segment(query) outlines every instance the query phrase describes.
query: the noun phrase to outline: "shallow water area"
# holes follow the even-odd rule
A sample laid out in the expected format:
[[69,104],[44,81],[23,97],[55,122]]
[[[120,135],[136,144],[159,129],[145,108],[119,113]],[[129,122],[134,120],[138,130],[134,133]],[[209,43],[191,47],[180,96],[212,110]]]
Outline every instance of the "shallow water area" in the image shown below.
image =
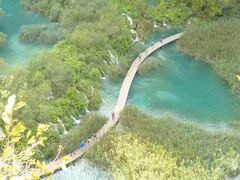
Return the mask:
[[86,180],[110,180],[112,179],[109,173],[100,169],[97,167],[95,167],[88,162],[87,160],[82,159],[75,164],[76,165],[71,165],[71,166],[64,170],[60,171],[52,176],[52,179],[55,180],[81,180],[79,179]]
[[[152,55],[160,61],[162,66],[158,69],[147,73],[141,76],[136,76],[133,83],[129,94],[128,105],[132,105],[138,107],[144,111],[158,116],[168,114],[173,115],[185,121],[189,121],[210,129],[226,129],[233,121],[237,119],[240,106],[240,102],[231,94],[230,89],[216,74],[209,65],[203,63],[181,53],[176,50],[176,43],[172,43],[159,50]],[[122,81],[114,82],[106,81],[104,87],[104,101],[112,102],[112,105],[106,105],[109,107],[114,107]],[[147,47],[162,38],[167,37],[175,32],[161,33],[159,32],[154,34],[152,38],[146,43]],[[110,112],[103,109],[107,108],[102,107],[103,113],[108,115]],[[116,87],[119,87],[117,91]]]
[[22,64],[26,63],[30,59],[37,57],[41,53],[49,51],[52,46],[39,43],[35,43],[25,44],[21,43],[18,41],[20,29],[23,25],[34,24],[44,24],[49,22],[47,18],[40,15],[27,10],[22,5],[20,0],[2,0],[2,8],[4,12],[4,16],[0,17],[0,31],[7,34],[7,41],[5,45],[0,49],[0,57],[4,59],[9,65]]

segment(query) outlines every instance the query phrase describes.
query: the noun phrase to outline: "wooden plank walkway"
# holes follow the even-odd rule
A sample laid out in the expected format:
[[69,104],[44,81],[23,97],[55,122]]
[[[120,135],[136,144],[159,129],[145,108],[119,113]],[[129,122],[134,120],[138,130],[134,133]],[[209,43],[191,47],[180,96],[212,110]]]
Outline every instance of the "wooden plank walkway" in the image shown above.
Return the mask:
[[[51,163],[47,165],[47,169],[53,172],[61,168],[65,169],[64,168],[73,161],[79,158],[94,144],[102,137],[118,122],[120,115],[121,112],[124,108],[126,104],[128,96],[129,91],[133,80],[135,76],[139,66],[149,55],[163,46],[167,44],[177,40],[178,39],[182,36],[182,33],[181,33],[174,35],[160,41],[151,46],[139,55],[133,62],[131,66],[126,75],[121,87],[117,103],[115,107],[114,114],[115,112],[115,118],[114,120],[110,119],[106,122],[104,126],[96,133],[97,138],[96,139],[91,141],[89,145],[83,150],[78,149],[76,150],[72,153],[66,156],[70,157],[70,160],[66,161],[67,160],[60,159]],[[41,173],[40,176],[42,175]]]

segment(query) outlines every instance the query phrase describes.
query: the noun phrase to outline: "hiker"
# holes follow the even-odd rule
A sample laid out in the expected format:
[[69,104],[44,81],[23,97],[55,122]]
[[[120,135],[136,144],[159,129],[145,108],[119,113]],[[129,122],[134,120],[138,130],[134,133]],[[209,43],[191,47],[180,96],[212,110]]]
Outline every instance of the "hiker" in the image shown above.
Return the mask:
[[160,39],[160,42],[163,43],[163,39]]
[[91,142],[91,138],[88,138],[87,140],[87,144],[88,146]]
[[84,141],[83,140],[80,144],[80,149],[84,149],[86,145]]
[[97,139],[97,135],[95,134],[92,135],[93,140]]
[[112,120],[116,119],[115,118],[115,114],[116,113],[112,112]]

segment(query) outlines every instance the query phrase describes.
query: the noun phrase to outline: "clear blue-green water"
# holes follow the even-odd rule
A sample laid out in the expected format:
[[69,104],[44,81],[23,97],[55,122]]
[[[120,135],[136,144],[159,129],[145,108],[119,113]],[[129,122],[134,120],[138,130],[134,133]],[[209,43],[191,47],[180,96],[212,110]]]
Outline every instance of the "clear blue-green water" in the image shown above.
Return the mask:
[[[152,71],[141,76],[136,76],[133,83],[129,94],[128,105],[132,105],[138,107],[146,112],[156,115],[170,114],[186,121],[197,123],[204,126],[216,128],[225,128],[238,117],[240,108],[240,102],[231,94],[230,89],[216,74],[209,65],[203,63],[181,53],[176,50],[176,43],[173,43],[159,50],[152,55],[160,61],[162,65],[159,69]],[[115,82],[105,81],[104,98],[107,102],[101,110],[106,112],[116,101],[122,80]],[[165,34],[159,33],[155,33],[153,37],[145,44],[147,46],[173,33],[173,32]]]
[[47,18],[27,10],[23,7],[20,0],[2,0],[1,2],[2,8],[5,13],[5,15],[1,17],[0,18],[0,30],[8,35],[7,41],[3,48],[0,48],[0,57],[4,59],[8,64],[13,65],[18,64],[22,64],[29,60],[30,59],[35,57],[41,53],[47,51],[52,47],[47,45],[34,43],[28,44],[23,44],[18,41],[19,36],[19,32],[22,25],[35,24],[43,24],[48,23],[48,22]]

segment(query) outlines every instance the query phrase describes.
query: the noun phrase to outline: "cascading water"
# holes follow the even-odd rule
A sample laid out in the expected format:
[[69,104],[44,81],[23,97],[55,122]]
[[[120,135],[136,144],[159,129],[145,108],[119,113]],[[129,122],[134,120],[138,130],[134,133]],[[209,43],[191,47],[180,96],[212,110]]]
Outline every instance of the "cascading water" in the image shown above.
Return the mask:
[[81,121],[79,117],[77,118],[75,118],[72,114],[71,117],[74,121],[75,124],[80,124]]
[[89,109],[85,106],[86,115],[87,114],[91,113],[90,112],[90,110],[87,110]]
[[60,118],[58,116],[57,120],[63,128],[64,132],[64,135],[67,135],[68,133],[66,129],[64,124]]
[[87,103],[91,102],[90,101],[87,97],[85,93],[83,93],[84,98]]
[[47,98],[49,100],[56,98],[54,97],[52,92],[50,92]]
[[53,129],[59,133],[57,134],[61,134],[59,132],[59,130],[56,124],[52,123],[50,124]]
[[113,63],[119,63],[117,54],[115,57],[112,53],[111,50],[107,50],[109,51],[110,58]]
[[91,95],[92,97],[94,93],[94,89],[95,90],[93,86],[90,86],[91,90]]
[[164,28],[169,28],[169,25],[164,21],[163,20],[162,25]]
[[132,43],[135,43],[139,41],[139,37],[136,31],[132,29],[130,31],[134,36],[135,34],[135,39],[132,38]]
[[[131,29],[130,31],[134,36],[135,34],[135,38],[133,39],[132,37],[132,42],[133,44],[139,41],[139,37],[137,33],[134,29]],[[129,22],[130,26],[134,25],[133,24],[133,22],[132,18],[125,13],[122,13],[122,15],[126,16]]]
[[160,26],[158,26],[156,21],[154,21],[153,26],[154,28],[158,28]]
[[133,22],[132,18],[125,13],[122,13],[122,15],[126,16],[128,21],[129,21],[130,26],[134,25],[133,24]]

